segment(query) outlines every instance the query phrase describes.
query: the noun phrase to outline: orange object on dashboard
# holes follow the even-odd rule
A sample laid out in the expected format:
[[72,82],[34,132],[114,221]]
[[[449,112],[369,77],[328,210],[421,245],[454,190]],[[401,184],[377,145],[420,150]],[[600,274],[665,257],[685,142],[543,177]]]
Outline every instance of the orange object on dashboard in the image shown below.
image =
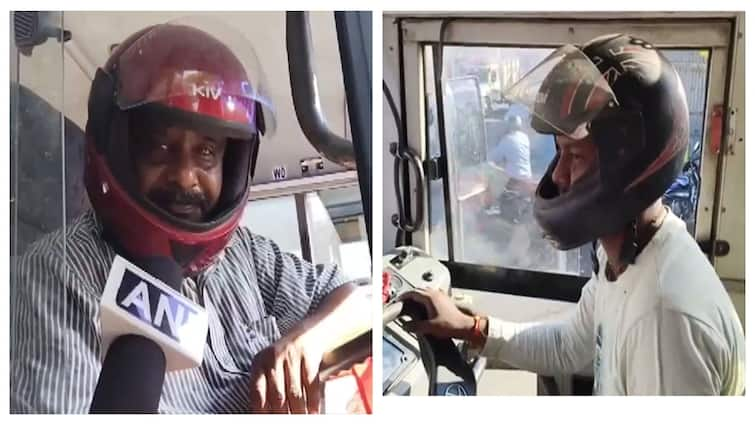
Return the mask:
[[373,372],[372,361],[372,357],[368,357],[366,360],[348,369],[344,370],[326,381],[325,398],[326,407],[324,413],[372,414],[372,376]]
[[363,412],[351,412],[354,413],[361,413],[372,414],[372,378],[373,376],[372,357],[369,357],[363,364],[352,366],[352,372],[356,378],[360,396],[364,410]]

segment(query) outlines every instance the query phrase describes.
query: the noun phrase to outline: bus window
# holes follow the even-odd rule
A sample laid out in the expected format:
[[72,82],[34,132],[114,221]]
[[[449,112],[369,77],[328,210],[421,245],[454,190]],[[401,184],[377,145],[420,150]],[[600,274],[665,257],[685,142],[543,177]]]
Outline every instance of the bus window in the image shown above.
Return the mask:
[[[265,193],[258,188],[252,188],[252,194],[243,214],[241,225],[249,228],[252,232],[274,240],[285,251],[317,264],[336,263],[347,280],[365,280],[369,278],[371,268],[365,221],[358,184],[355,179],[348,186],[335,188],[329,187],[322,187],[317,190],[296,192],[256,198],[258,193]],[[276,226],[267,225],[270,221],[270,217],[275,217]]]
[[371,272],[371,263],[364,214],[358,185],[354,184],[347,187],[340,188],[324,189],[317,192],[318,197],[322,200],[329,217],[327,221],[332,223],[340,243],[337,247],[341,262],[342,272],[350,279],[369,279]]
[[676,69],[679,74],[686,92],[689,111],[689,143],[687,155],[682,173],[663,196],[664,203],[670,207],[676,215],[686,222],[688,230],[694,237],[696,228],[696,219],[700,188],[701,177],[700,172],[702,165],[702,149],[704,129],[706,97],[708,82],[708,59],[710,54],[709,50],[683,49],[662,49],[663,53]]

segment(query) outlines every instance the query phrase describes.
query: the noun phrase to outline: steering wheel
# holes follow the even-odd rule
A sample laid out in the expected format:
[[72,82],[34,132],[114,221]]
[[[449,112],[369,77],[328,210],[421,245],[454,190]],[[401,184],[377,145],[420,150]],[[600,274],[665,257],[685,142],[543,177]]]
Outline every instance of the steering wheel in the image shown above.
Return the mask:
[[[404,322],[402,318],[409,317],[415,320],[426,320],[429,315],[423,306],[411,300],[397,301],[401,294],[421,287],[440,289],[450,293],[450,276],[447,269],[439,262],[416,248],[410,247],[400,247],[384,258],[388,277],[384,284],[389,286],[384,290],[383,326],[395,321],[400,325]],[[416,334],[420,355],[429,383],[428,395],[443,395],[454,396],[477,395],[477,371],[485,364],[479,361],[474,368],[451,338],[438,338],[433,336]],[[454,378],[439,380],[441,368],[445,368]]]

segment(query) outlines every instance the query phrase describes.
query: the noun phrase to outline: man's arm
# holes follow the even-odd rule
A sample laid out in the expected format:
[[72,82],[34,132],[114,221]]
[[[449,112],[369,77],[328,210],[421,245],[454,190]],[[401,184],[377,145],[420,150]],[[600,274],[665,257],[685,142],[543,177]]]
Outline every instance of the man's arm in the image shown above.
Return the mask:
[[576,373],[584,369],[592,360],[594,355],[593,326],[594,302],[594,281],[590,280],[583,288],[576,310],[564,321],[540,323],[535,322],[523,323],[515,323],[493,318],[488,319],[488,326],[487,338],[481,355],[502,360],[516,367],[545,375],[554,375],[568,373]]
[[371,318],[371,305],[369,295],[369,286],[358,288],[350,282],[336,289],[326,296],[319,307],[309,316],[302,321],[300,328],[305,341],[319,341],[324,353],[330,351],[358,336],[372,327]]
[[316,266],[291,254],[282,252],[274,242],[255,235],[252,239],[257,276],[268,314],[274,315],[281,328],[282,338],[261,352],[253,359],[250,379],[251,387],[251,411],[256,412],[294,412],[301,413],[318,411],[320,399],[319,365],[324,353],[336,347],[370,326],[370,306],[363,293],[358,292],[352,284],[345,283],[336,265]]
[[290,253],[282,252],[274,242],[258,236],[253,236],[257,258],[264,258],[264,261],[258,261],[257,269],[268,272],[259,277],[266,306],[281,326],[281,334],[293,333],[299,336],[308,335],[304,340],[317,345],[324,351],[328,351],[356,336],[371,327],[371,309],[364,291],[357,291],[353,284],[345,283],[337,265],[314,265]]
[[[250,249],[256,272],[256,276],[263,298],[267,315],[274,316],[283,336],[289,332],[303,320],[316,312],[327,296],[345,283],[338,266],[334,264],[322,265],[314,265],[291,253],[283,252],[276,243],[264,237],[249,233]],[[242,230],[248,232],[248,228]]]
[[[489,317],[481,317],[480,328],[485,336],[481,356],[499,359],[516,367],[546,375],[579,372],[592,361],[594,349],[593,336],[594,293],[595,280],[591,280],[582,288],[582,294],[576,309],[569,318],[563,321],[548,323],[516,323]],[[443,338],[454,338],[465,339],[479,345],[480,340],[475,330],[477,325],[472,313],[461,311],[447,295],[437,290],[418,289],[403,294],[400,300],[420,303],[428,313],[428,320],[414,320],[404,325],[407,331],[432,335]]]

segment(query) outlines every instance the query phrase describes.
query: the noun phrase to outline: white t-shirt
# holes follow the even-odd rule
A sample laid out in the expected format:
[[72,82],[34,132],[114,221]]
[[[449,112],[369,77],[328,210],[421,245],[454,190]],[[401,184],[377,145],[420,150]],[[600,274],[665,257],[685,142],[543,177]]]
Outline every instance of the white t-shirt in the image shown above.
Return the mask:
[[745,386],[745,341],[742,327],[732,303],[715,271],[686,229],[684,222],[669,212],[660,228],[632,265],[613,282],[605,278],[606,255],[602,249],[597,250],[601,271],[583,287],[581,297],[573,314],[564,321],[548,323],[514,323],[490,317],[487,342],[480,355],[499,358],[516,367],[545,375],[572,374],[585,370],[592,361],[595,381],[594,393],[608,395],[658,394],[721,395],[743,394]]

